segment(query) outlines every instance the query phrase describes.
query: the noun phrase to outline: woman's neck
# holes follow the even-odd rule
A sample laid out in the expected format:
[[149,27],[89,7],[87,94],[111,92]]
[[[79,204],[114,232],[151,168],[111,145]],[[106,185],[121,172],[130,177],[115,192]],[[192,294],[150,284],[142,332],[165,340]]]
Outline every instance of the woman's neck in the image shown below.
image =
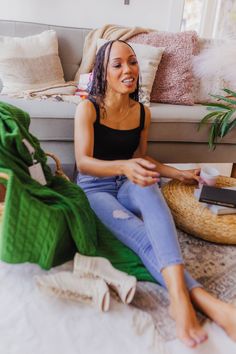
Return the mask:
[[129,95],[113,94],[115,93],[110,94],[108,92],[104,101],[106,110],[118,111],[122,112],[127,109],[131,107],[130,106],[131,103]]

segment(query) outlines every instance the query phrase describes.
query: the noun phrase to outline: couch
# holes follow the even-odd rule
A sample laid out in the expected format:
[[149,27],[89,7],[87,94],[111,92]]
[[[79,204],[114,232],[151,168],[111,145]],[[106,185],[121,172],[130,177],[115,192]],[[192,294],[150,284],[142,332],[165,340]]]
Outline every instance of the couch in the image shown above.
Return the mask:
[[[210,151],[208,147],[208,137],[209,127],[205,127],[199,131],[197,131],[199,121],[207,112],[206,107],[200,104],[196,104],[192,106],[155,103],[151,103],[150,109],[152,116],[151,128],[148,140],[148,154],[165,163],[211,162],[225,162],[227,163],[236,161],[236,130],[233,131],[219,143],[215,151]],[[41,142],[43,148],[47,151],[51,151],[59,156],[65,168],[70,170],[74,164],[73,139],[73,122],[76,105],[72,103],[62,102],[57,102],[50,100],[32,100],[16,98],[0,94],[0,100],[16,105],[29,113],[31,117],[31,132],[38,137]],[[0,35],[24,37],[25,36],[36,34],[49,29],[55,30],[57,34],[59,43],[59,53],[66,81],[73,80],[74,77],[82,58],[82,53],[84,40],[90,29],[46,25],[42,24],[0,20]]]

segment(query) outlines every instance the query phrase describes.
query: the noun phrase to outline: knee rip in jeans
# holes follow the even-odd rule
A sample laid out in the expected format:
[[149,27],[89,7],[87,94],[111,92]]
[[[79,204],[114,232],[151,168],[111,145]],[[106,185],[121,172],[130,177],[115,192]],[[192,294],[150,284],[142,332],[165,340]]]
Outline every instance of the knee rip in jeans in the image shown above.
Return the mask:
[[117,210],[119,209],[113,211],[113,217],[117,219],[127,219],[131,218],[131,215],[130,215],[124,211],[122,210]]

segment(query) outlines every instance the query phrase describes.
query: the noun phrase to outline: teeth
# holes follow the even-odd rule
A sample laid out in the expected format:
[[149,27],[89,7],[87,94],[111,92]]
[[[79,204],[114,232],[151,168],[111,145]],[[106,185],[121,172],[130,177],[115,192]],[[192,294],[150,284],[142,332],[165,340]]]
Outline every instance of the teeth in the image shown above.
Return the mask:
[[131,79],[124,79],[123,81],[124,83],[128,83],[133,82],[133,81],[132,77]]

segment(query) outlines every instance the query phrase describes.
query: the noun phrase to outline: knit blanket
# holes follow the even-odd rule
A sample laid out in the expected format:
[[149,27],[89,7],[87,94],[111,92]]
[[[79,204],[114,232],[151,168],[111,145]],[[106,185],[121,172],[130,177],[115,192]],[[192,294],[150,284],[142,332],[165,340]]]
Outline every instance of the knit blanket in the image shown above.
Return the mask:
[[[137,255],[118,240],[99,220],[91,208],[85,194],[81,188],[73,183],[59,176],[54,177],[47,163],[47,158],[39,143],[38,139],[29,132],[30,116],[25,112],[13,106],[0,101],[0,171],[9,174],[9,180],[0,179],[0,183],[6,185],[6,194],[0,228],[0,259],[10,263],[30,262],[39,264],[42,268],[47,269],[60,264],[72,258],[77,250],[82,254],[93,256],[100,256],[108,258],[115,267],[137,277],[140,280],[155,281],[145,268]],[[35,149],[34,159],[41,163],[47,184],[43,186],[30,177],[28,168],[32,165],[32,156],[23,143],[22,139],[26,139]]]

